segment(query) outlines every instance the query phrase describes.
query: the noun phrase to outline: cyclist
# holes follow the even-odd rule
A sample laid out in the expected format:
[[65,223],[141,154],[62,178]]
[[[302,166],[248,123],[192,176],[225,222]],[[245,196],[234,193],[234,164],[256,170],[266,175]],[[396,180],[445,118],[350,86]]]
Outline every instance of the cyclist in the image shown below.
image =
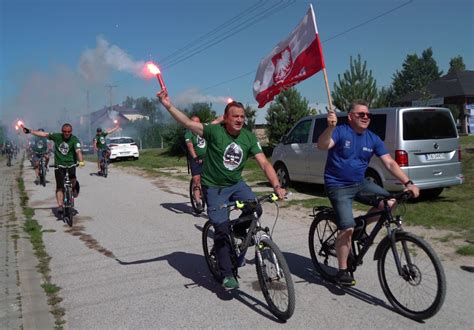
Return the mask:
[[110,155],[110,150],[106,143],[106,136],[116,131],[119,127],[118,122],[117,122],[115,127],[103,131],[101,127],[98,127],[92,143],[94,150],[97,154],[98,175],[103,175],[100,164],[104,157],[108,159]]
[[[355,225],[352,210],[352,204],[353,200],[372,206],[368,213],[383,209],[383,203],[378,204],[372,196],[389,196],[388,192],[372,181],[364,178],[370,159],[374,154],[379,157],[382,163],[416,198],[419,194],[419,189],[409,178],[387,151],[382,140],[368,128],[371,119],[367,102],[360,100],[356,100],[351,103],[348,118],[348,124],[336,126],[337,118],[335,112],[329,111],[327,117],[328,126],[318,138],[317,147],[328,152],[324,176],[326,193],[335,211],[337,224],[339,231],[336,241],[336,251],[339,269],[336,277],[341,285],[351,286],[355,284],[355,280],[347,270],[347,260],[351,247],[351,239]],[[395,201],[391,200],[388,205],[393,208]],[[378,218],[370,218],[369,222],[375,222]]]
[[[39,165],[41,157],[44,157],[45,161],[45,166],[47,170],[48,168],[49,159],[48,148],[48,142],[46,138],[40,137],[36,137],[33,141],[31,146],[32,152],[32,159],[34,166],[35,173],[36,175],[35,184],[39,184]],[[37,130],[40,132],[44,132],[44,129],[40,128]]]
[[227,209],[219,207],[223,204],[230,201],[255,199],[255,195],[247,184],[243,180],[241,175],[246,162],[249,156],[254,156],[279,198],[284,198],[286,190],[281,187],[274,169],[263,153],[255,134],[244,128],[245,118],[244,106],[239,102],[231,101],[225,108],[222,124],[211,124],[207,125],[191,120],[188,116],[173,105],[166,90],[157,94],[160,101],[170,114],[183,126],[206,139],[207,144],[206,159],[203,165],[202,177],[202,186],[208,205],[208,216],[214,227],[215,232],[214,239],[214,244],[220,272],[223,278],[222,285],[227,291],[238,288],[239,284],[232,271],[231,252],[231,246],[229,240],[229,221]]
[[[61,133],[49,133],[37,130],[32,130],[22,126],[24,133],[34,135],[41,138],[46,138],[54,142],[54,155],[55,165],[70,166],[76,163],[76,159],[78,159],[80,168],[84,166],[83,156],[81,150],[81,145],[78,138],[72,134],[72,125],[68,123],[62,124]],[[64,183],[65,171],[67,170],[72,183],[74,197],[77,197],[79,190],[79,183],[76,178],[76,170],[74,166],[68,169],[57,168],[55,169],[56,191],[56,198],[59,212],[63,213],[64,187]]]
[[[196,200],[196,207],[198,212],[201,212],[203,210],[201,191],[201,180],[202,166],[206,151],[207,147],[205,139],[189,130],[186,130],[185,136],[185,140],[188,152],[188,161],[190,165],[191,173],[194,187],[192,192]],[[199,117],[194,115],[190,119],[200,124],[201,121]],[[222,122],[222,117],[220,117],[215,120],[210,123],[215,124]]]
[[4,152],[6,156],[7,154],[7,157],[10,153],[13,157],[13,144],[10,140],[6,140],[5,144],[4,145]]

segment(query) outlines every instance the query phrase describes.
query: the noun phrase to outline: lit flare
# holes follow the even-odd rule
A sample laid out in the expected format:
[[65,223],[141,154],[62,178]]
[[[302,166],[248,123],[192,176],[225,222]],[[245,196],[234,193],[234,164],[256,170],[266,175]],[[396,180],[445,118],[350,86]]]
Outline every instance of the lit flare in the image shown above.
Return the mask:
[[149,72],[155,75],[160,85],[162,91],[166,91],[167,89],[165,85],[161,75],[161,71],[159,69],[154,63],[150,62],[148,64],[147,62],[147,67],[149,71]]

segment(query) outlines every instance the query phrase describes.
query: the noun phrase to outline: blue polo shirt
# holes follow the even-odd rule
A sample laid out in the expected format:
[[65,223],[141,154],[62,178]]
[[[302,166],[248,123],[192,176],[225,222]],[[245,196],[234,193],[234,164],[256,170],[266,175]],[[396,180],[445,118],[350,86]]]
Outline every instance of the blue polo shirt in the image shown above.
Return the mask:
[[348,124],[336,126],[332,134],[332,138],[335,144],[328,152],[324,177],[326,186],[331,187],[337,187],[346,186],[362,182],[371,157],[375,154],[379,157],[388,153],[382,140],[374,133],[367,129],[361,134],[356,133]]

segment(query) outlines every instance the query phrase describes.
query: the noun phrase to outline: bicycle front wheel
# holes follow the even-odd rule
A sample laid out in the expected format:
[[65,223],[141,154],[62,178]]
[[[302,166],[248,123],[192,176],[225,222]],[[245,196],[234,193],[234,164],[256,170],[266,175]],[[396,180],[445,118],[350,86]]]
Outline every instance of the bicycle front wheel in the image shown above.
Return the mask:
[[43,187],[44,186],[46,185],[46,181],[45,174],[46,176],[44,164],[41,164],[40,167],[39,171],[40,179],[40,183]]
[[206,262],[210,271],[215,279],[219,282],[222,280],[220,272],[218,267],[218,263],[217,258],[214,247],[214,228],[211,222],[207,221],[204,226],[202,234],[202,240],[203,250]]
[[71,228],[73,225],[73,212],[72,203],[71,203],[73,196],[72,197],[71,187],[70,189],[69,187],[65,189],[65,193],[64,200],[65,201],[64,206],[64,212],[63,216],[64,222],[66,222]]
[[201,214],[203,211],[205,204],[204,199],[204,197],[201,193],[201,198],[202,208],[198,208],[197,205],[197,201],[194,194],[194,189],[195,185],[193,183],[193,179],[191,178],[189,186],[189,192],[190,200],[193,211],[197,214]]
[[[439,311],[444,301],[446,292],[446,279],[443,267],[437,256],[430,246],[422,239],[412,234],[403,232],[396,234],[395,243],[395,250],[393,250],[390,243],[385,245],[378,261],[378,275],[383,291],[387,298],[396,310],[401,314],[407,317],[417,320],[423,320],[431,317]],[[394,255],[396,254],[400,260],[402,274],[400,275],[397,268]]]
[[335,281],[335,277],[338,270],[338,264],[335,245],[338,230],[334,219],[330,216],[320,212],[315,218],[310,226],[308,244],[311,257],[314,266],[317,272],[325,279],[329,281]]
[[262,239],[256,247],[255,255],[256,265],[256,269],[261,289],[267,303],[272,314],[282,321],[286,321],[293,315],[295,307],[295,294],[294,287],[289,268],[283,255],[275,243],[270,239]]

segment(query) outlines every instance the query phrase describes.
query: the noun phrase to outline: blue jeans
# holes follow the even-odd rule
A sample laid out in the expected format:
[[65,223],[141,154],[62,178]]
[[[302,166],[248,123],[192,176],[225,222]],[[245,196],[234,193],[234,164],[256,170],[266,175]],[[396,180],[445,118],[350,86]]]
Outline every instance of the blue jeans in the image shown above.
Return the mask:
[[208,216],[214,227],[214,245],[220,273],[221,273],[222,277],[233,276],[233,268],[231,260],[231,246],[229,238],[230,231],[229,224],[229,212],[227,208],[221,208],[222,205],[229,202],[239,200],[251,200],[257,198],[250,188],[244,181],[240,181],[237,183],[228,187],[211,187],[203,186],[202,188],[206,198]]
[[348,186],[338,187],[326,187],[326,193],[335,211],[337,224],[339,230],[342,230],[354,227],[355,223],[353,215],[352,206],[354,200],[364,204],[376,207],[378,206],[377,197],[385,196],[389,196],[389,193],[384,189],[373,182],[366,179],[360,183]]

